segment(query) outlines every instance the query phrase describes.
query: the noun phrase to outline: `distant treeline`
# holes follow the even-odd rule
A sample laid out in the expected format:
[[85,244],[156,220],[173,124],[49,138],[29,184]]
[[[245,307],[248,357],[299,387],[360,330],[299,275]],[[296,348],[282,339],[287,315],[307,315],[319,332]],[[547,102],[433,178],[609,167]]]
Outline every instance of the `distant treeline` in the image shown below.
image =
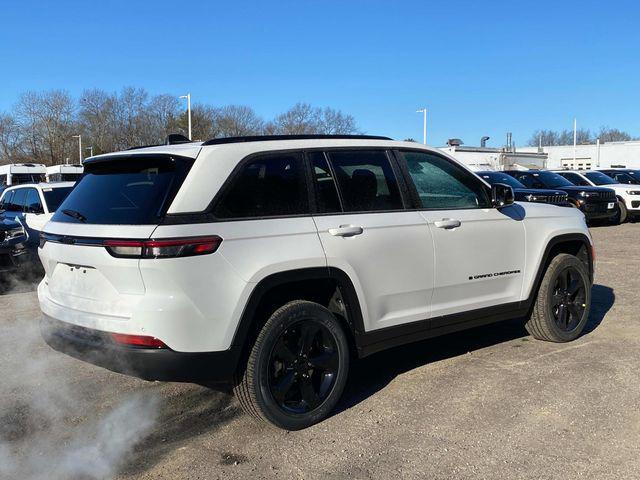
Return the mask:
[[[97,89],[85,90],[79,99],[73,98],[67,91],[24,92],[11,112],[0,112],[0,164],[24,162],[42,163],[48,165],[78,161],[78,141],[73,135],[82,135],[83,148],[92,148],[94,154],[116,151],[135,146],[162,143],[169,133],[180,133],[187,135],[187,116],[185,102],[170,94],[150,95],[145,89],[128,87],[117,93],[111,93]],[[332,108],[318,108],[305,103],[299,103],[269,121],[261,117],[249,106],[237,105],[218,106],[196,103],[192,105],[192,138],[203,140],[220,137],[266,134],[350,134],[359,133],[354,117]],[[89,150],[83,152],[83,157],[88,156]]]
[[[579,128],[576,132],[576,140],[577,144],[588,144],[595,143],[598,138],[601,143],[608,142],[637,140],[639,138],[634,138],[628,133],[615,128],[602,127],[597,131],[592,132],[588,129]],[[535,131],[530,138],[528,142],[528,146],[537,146],[541,144],[544,146],[573,145],[574,139],[574,134],[573,130],[566,130],[558,131],[541,129]]]

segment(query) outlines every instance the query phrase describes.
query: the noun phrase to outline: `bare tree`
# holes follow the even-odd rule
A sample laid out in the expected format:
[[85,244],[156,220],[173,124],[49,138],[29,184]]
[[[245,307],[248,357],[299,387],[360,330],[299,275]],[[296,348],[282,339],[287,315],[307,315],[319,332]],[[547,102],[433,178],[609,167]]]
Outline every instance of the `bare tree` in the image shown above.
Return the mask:
[[230,137],[237,136],[258,135],[262,133],[264,129],[264,120],[258,116],[252,108],[246,106],[234,105],[231,105],[216,109],[213,128],[214,137]]
[[268,129],[271,133],[286,134],[352,134],[358,132],[355,120],[351,115],[344,114],[341,111],[330,108],[321,109],[310,105],[306,103],[298,103],[287,111],[277,116],[272,123],[268,124]]
[[24,153],[39,163],[52,164],[73,154],[73,141],[71,137],[77,129],[74,120],[74,102],[67,92],[59,90],[53,90],[44,93],[28,92],[22,95],[16,107],[16,116],[22,132]]
[[[74,161],[77,157],[77,140],[71,137],[82,133],[83,144],[92,146],[94,154],[106,153],[135,146],[162,143],[169,133],[187,133],[187,112],[182,109],[176,96],[167,94],[151,95],[142,88],[126,87],[119,92],[110,93],[99,89],[90,89],[83,92],[77,103],[65,91],[27,92],[22,95],[13,112],[0,115],[0,158],[4,161],[35,161],[47,164],[62,163],[67,157]],[[199,104],[192,107],[192,131],[194,139],[205,140],[209,138],[269,134],[346,134],[359,132],[352,116],[331,108],[319,108],[303,103],[299,103],[267,123],[249,106],[232,105],[217,107]]]
[[0,114],[0,164],[9,163],[15,160],[19,160],[21,155],[20,136],[20,127],[14,117],[8,114]]
[[543,146],[549,146],[558,145],[558,132],[551,130],[540,129],[542,130],[537,130],[533,133],[528,142],[528,146],[539,146],[541,142]]
[[611,128],[604,126],[602,126],[596,136],[602,142],[611,142],[628,141],[632,140],[631,135],[626,132],[620,130],[616,128]]

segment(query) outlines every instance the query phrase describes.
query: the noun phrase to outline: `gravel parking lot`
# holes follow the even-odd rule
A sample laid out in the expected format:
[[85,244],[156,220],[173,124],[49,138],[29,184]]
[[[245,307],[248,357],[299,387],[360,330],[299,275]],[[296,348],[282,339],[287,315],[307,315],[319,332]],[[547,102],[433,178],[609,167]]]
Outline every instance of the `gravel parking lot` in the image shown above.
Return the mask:
[[375,355],[355,364],[343,402],[331,418],[307,430],[288,433],[257,424],[242,413],[232,396],[194,385],[150,383],[105,371],[50,350],[39,339],[35,326],[39,314],[34,289],[18,284],[15,291],[0,298],[0,478],[345,478],[559,478],[640,478],[640,329],[638,318],[640,256],[637,251],[640,224],[593,228],[598,257],[592,314],[587,334],[571,344],[552,344],[532,340],[518,322],[509,322],[414,344]]

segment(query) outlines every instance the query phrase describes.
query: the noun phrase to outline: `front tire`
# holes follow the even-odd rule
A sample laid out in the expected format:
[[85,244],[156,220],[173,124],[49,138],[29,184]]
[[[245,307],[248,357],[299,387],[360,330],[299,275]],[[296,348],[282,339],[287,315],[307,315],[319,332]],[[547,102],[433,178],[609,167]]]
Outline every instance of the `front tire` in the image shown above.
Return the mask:
[[590,310],[591,298],[591,283],[587,269],[583,263],[575,256],[562,253],[553,258],[548,267],[541,283],[531,315],[525,326],[528,332],[534,337],[541,340],[556,342],[567,342],[576,339],[582,332],[587,322]]
[[299,430],[315,424],[325,418],[336,405],[342,394],[347,378],[349,366],[349,348],[345,333],[338,319],[326,308],[314,302],[298,300],[288,303],[274,312],[262,328],[251,350],[244,369],[239,372],[235,384],[234,391],[243,409],[256,418],[287,430]]
[[622,224],[626,222],[628,217],[628,212],[626,206],[624,202],[620,200],[618,200],[618,211],[614,219],[613,223],[616,224]]

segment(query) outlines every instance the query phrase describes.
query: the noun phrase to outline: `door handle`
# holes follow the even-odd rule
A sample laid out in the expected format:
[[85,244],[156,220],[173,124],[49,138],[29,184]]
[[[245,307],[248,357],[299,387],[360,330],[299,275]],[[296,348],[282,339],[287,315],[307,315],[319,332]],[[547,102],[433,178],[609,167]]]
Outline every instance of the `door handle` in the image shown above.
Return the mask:
[[437,228],[450,229],[456,228],[461,226],[461,221],[456,219],[448,219],[446,218],[439,221],[434,221],[434,224]]
[[327,231],[334,236],[349,237],[359,235],[363,233],[363,228],[358,226],[348,225],[341,225],[337,228],[331,228]]

